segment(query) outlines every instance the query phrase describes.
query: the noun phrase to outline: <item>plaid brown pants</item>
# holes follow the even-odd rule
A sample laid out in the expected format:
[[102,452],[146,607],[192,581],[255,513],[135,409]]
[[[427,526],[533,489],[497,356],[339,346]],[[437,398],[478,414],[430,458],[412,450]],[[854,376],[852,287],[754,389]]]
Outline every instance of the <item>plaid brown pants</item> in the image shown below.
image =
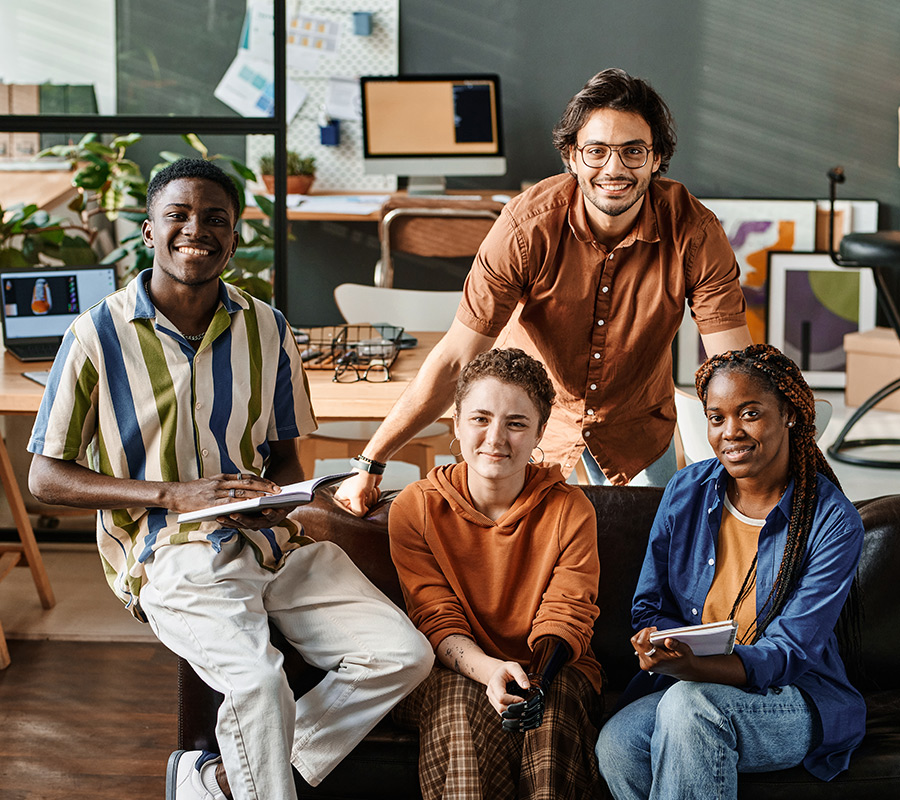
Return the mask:
[[440,665],[436,665],[429,677],[393,711],[394,718],[399,724],[418,729],[420,734],[420,786],[424,800],[579,800],[600,796],[603,786],[594,754],[602,701],[587,679],[576,669],[567,665],[556,677],[547,696],[543,721],[540,727],[526,733],[512,733],[502,730],[500,717],[488,701],[484,686]]

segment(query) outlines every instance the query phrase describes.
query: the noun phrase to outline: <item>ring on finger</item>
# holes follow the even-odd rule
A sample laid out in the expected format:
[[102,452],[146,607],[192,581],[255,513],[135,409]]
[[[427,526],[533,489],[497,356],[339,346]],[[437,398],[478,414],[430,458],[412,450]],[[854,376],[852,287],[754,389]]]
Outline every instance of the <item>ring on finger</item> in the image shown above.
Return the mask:
[[236,496],[235,489],[233,488],[232,487],[229,491],[231,498],[235,498]]
[[654,646],[648,651],[646,651],[645,655],[649,657],[655,654],[657,650],[658,649]]

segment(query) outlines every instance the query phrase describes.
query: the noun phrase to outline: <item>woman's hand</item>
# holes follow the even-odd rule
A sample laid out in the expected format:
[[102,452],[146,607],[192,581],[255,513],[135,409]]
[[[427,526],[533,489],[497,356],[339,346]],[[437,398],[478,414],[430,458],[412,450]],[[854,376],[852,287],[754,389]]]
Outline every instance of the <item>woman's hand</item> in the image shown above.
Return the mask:
[[[530,682],[523,668],[516,661],[501,662],[490,678],[487,684],[486,693],[490,703],[500,715],[505,712],[510,705],[524,700],[530,688]],[[513,694],[507,691],[507,685],[511,681],[521,688],[521,693]]]
[[671,638],[665,639],[663,644],[653,645],[650,641],[650,635],[657,631],[657,627],[646,627],[631,637],[631,643],[638,658],[641,669],[647,672],[668,675],[675,678],[691,680],[691,675],[696,673],[696,657],[689,646]]

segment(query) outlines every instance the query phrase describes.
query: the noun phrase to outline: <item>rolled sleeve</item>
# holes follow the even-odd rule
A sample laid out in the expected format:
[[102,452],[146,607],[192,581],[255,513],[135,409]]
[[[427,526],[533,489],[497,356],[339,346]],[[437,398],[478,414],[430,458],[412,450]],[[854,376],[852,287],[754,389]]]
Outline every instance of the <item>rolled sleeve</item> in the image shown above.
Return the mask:
[[467,327],[481,334],[494,337],[498,336],[511,317],[516,306],[524,293],[525,280],[523,266],[526,250],[521,234],[506,208],[482,242],[464,285],[462,300],[456,314],[457,319]]
[[687,301],[700,334],[716,333],[746,325],[746,302],[739,283],[740,269],[728,239],[718,219],[710,212],[710,219],[694,239],[686,264],[687,290]]

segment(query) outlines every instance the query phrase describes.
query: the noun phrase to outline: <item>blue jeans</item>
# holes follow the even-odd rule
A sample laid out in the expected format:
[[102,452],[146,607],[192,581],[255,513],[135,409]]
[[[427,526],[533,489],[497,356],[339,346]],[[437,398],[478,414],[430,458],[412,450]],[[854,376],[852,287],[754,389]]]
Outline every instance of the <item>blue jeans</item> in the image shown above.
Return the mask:
[[787,769],[800,763],[811,748],[817,715],[797,688],[790,686],[761,695],[720,684],[680,681],[666,690],[647,695],[618,711],[601,730],[596,748],[600,770],[616,800],[720,800],[737,798],[737,773]]
[[[677,463],[674,442],[674,438],[670,443],[668,448],[656,461],[652,463],[630,481],[629,486],[648,486],[665,487],[677,470]],[[608,485],[608,482],[597,461],[586,447],[583,453],[583,460],[591,485]]]

